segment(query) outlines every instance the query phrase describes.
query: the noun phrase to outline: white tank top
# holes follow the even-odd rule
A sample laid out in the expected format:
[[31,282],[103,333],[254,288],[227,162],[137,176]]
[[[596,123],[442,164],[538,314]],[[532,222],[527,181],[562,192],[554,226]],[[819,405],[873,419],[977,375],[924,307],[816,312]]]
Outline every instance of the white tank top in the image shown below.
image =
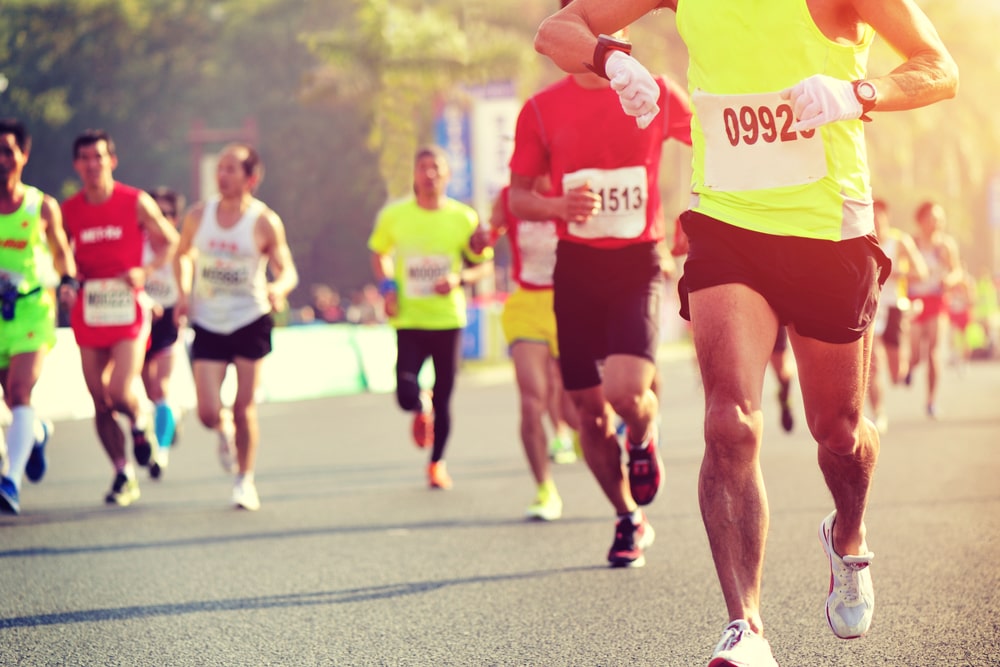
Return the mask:
[[266,290],[266,258],[259,250],[254,235],[255,224],[265,208],[263,202],[253,199],[242,217],[230,228],[221,228],[216,217],[220,198],[216,197],[206,202],[202,219],[193,241],[197,254],[190,312],[192,323],[215,333],[229,334],[253,322],[271,311]]

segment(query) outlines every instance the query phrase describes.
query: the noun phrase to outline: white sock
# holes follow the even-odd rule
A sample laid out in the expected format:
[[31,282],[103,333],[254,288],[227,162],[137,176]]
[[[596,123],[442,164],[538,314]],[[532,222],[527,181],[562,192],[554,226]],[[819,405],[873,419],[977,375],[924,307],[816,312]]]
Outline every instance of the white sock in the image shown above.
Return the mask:
[[35,412],[33,406],[16,406],[11,410],[12,421],[7,434],[8,454],[10,461],[8,477],[13,481],[16,487],[20,490],[24,470],[35,441]]

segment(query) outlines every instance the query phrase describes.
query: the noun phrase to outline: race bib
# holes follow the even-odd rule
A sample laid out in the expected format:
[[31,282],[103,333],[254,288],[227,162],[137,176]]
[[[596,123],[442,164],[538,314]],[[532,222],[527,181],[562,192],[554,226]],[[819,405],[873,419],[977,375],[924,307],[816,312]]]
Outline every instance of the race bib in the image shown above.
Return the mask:
[[135,322],[137,316],[136,307],[136,296],[133,288],[121,279],[88,279],[83,286],[83,319],[86,324],[93,327],[130,325]]
[[229,257],[208,255],[199,260],[199,269],[197,277],[196,296],[209,297],[222,293],[246,292],[250,291],[258,260],[254,257]]
[[175,305],[178,299],[179,293],[172,271],[155,271],[147,280],[145,286],[145,292],[158,304],[164,307],[169,307]]
[[608,170],[596,169],[583,169],[563,176],[563,192],[589,184],[590,189],[601,196],[602,202],[600,211],[585,223],[567,223],[568,235],[580,238],[638,238],[646,228],[647,219],[648,186],[646,169],[642,165]]
[[519,221],[517,229],[517,242],[521,260],[521,280],[529,284],[543,286],[552,284],[558,240],[555,223],[550,221],[545,222]]
[[430,256],[408,257],[404,259],[404,268],[406,279],[404,288],[406,296],[413,297],[424,297],[436,294],[434,286],[438,279],[445,277],[451,272],[452,260],[449,256]]
[[794,119],[791,104],[776,93],[732,95],[714,95],[698,90],[691,95],[705,139],[704,170],[704,185],[708,190],[729,191],[757,190],[808,184],[819,180],[828,174],[823,140],[814,130],[794,131],[790,129]]

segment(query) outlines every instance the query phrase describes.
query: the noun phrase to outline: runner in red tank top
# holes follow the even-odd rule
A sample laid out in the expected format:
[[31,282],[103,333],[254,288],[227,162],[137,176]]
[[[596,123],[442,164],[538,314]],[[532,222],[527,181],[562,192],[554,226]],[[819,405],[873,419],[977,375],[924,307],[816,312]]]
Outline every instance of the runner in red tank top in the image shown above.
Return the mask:
[[[73,149],[73,164],[82,184],[81,191],[61,204],[65,228],[73,247],[82,288],[71,312],[71,325],[80,348],[83,377],[94,401],[96,427],[100,440],[116,471],[112,486],[105,499],[107,503],[127,506],[139,497],[139,489],[125,449],[125,437],[116,420],[116,412],[126,416],[132,425],[133,451],[137,464],[149,467],[151,475],[157,479],[161,472],[153,428],[133,388],[143,363],[150,325],[150,306],[143,289],[146,277],[155,269],[171,261],[179,236],[147,193],[116,182],[112,174],[117,165],[114,141],[102,130],[88,130],[76,138]],[[147,236],[154,251],[150,265],[142,265],[143,243]]]

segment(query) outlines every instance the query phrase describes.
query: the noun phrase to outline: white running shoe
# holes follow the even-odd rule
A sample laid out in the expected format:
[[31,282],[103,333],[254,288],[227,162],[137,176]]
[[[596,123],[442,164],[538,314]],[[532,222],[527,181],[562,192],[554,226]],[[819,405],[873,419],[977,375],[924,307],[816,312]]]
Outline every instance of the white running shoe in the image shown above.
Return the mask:
[[260,509],[260,501],[253,479],[249,478],[238,478],[234,486],[232,496],[232,501],[236,508],[251,511],[256,511]]
[[237,468],[235,456],[235,426],[233,420],[232,413],[227,409],[223,409],[221,413],[221,424],[218,433],[218,456],[220,464],[224,471],[231,474],[236,472]]
[[731,622],[725,629],[707,667],[779,667],[772,654],[768,641],[753,631],[745,620],[741,619]]
[[824,519],[820,526],[819,537],[827,554],[831,570],[829,595],[826,604],[826,613],[829,626],[836,636],[843,639],[859,638],[869,630],[873,617],[875,597],[869,566],[874,557],[873,553],[867,551],[867,545],[861,545],[866,554],[841,556],[837,554],[833,546],[832,531],[836,515],[835,510]]

